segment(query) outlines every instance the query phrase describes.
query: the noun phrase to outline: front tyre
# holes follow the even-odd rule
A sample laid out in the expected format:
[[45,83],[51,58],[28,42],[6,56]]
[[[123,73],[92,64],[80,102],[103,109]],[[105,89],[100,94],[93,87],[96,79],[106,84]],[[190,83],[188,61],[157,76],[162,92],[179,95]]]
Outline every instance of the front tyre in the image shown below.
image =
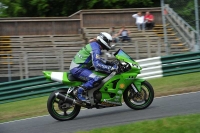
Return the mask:
[[124,101],[128,107],[133,108],[131,109],[139,110],[147,108],[153,101],[154,97],[154,92],[153,88],[149,82],[145,81],[141,83],[141,92],[136,93],[132,87],[131,86],[131,85],[125,90],[123,95],[124,99]]
[[[61,100],[56,98],[55,93],[57,93],[58,92],[64,94],[62,95],[66,95],[67,93],[67,89],[60,89],[62,90],[57,90],[51,93],[48,99],[47,104],[47,108],[50,115],[55,119],[60,121],[64,121],[73,119],[79,114],[81,107],[81,106],[76,105],[72,105],[66,102],[64,102]],[[73,98],[72,95],[71,98]]]

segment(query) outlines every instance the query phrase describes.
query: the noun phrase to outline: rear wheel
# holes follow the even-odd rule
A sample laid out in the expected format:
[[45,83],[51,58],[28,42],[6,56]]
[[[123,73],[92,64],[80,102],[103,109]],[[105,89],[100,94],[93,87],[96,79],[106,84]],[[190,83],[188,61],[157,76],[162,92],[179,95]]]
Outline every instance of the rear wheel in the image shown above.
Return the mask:
[[[51,93],[51,94],[48,99],[47,104],[48,111],[51,116],[57,120],[62,121],[70,120],[75,118],[79,113],[81,108],[81,106],[76,105],[72,105],[66,102],[64,102],[61,100],[56,98],[55,93],[59,92],[60,93],[64,94],[65,96],[67,93],[67,89],[60,89],[62,90],[57,90]],[[72,96],[69,97],[73,98]]]
[[142,81],[141,88],[141,92],[137,92],[137,94],[131,86],[130,86],[125,90],[123,95],[124,99],[125,102],[127,106],[133,109],[138,110],[147,108],[153,101],[154,97],[154,92],[153,88],[149,82],[145,81],[143,83]]

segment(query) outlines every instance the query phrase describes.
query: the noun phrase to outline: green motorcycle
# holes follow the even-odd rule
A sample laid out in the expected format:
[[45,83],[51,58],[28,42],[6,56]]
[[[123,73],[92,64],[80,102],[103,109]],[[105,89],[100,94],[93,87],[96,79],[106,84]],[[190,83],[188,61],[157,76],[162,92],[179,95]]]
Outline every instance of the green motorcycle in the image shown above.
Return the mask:
[[[137,62],[136,62],[127,54],[120,48],[114,55],[117,59],[112,62],[119,66],[119,70],[118,73],[114,72],[107,74],[98,72],[94,72],[98,75],[102,77],[102,82],[92,89],[84,92],[84,96],[91,102],[80,102],[77,97],[77,92],[78,86],[84,82],[73,77],[70,73],[64,72],[55,72],[45,71],[43,72],[46,78],[55,81],[61,82],[66,85],[66,88],[59,89],[51,93],[48,99],[47,106],[49,114],[54,118],[61,121],[69,120],[74,119],[79,113],[82,106],[89,109],[94,108],[100,109],[110,107],[122,106],[122,102],[124,101],[128,107],[137,110],[144,109],[148,107],[152,102],[154,98],[154,92],[153,88],[150,83],[143,79],[136,78],[142,68],[141,68]],[[123,95],[123,101],[122,100]]]

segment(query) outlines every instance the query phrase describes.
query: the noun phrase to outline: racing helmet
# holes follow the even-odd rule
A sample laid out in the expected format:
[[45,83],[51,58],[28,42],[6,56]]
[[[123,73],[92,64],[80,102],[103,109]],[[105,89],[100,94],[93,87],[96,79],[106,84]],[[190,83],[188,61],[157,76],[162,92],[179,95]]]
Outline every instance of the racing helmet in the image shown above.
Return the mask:
[[110,34],[105,32],[101,32],[97,37],[97,41],[102,47],[102,48],[107,50],[107,51],[111,49],[111,47],[110,43],[112,42],[112,38]]

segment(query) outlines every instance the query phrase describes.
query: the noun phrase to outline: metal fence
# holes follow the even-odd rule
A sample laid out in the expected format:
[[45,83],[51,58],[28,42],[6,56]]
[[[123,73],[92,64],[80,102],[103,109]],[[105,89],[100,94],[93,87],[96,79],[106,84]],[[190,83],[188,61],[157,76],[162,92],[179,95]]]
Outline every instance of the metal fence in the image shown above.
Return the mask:
[[[44,48],[40,51],[19,51],[14,53],[8,54],[0,54],[0,57],[4,57],[5,59],[4,60],[0,60],[0,77],[4,77],[4,81],[4,82],[9,81],[13,81],[15,77],[18,77],[18,79],[30,78],[31,77],[38,76],[42,75],[42,71],[44,70],[57,71],[68,71],[70,63],[74,56],[80,49],[82,47],[68,47],[66,48]],[[155,45],[149,45],[154,42],[150,42],[149,40],[145,42],[135,41],[129,44],[130,43],[122,44],[116,44],[116,45],[115,49],[108,51],[110,52],[104,51],[103,58],[107,58],[108,60],[112,60],[114,56],[112,55],[120,48],[124,50],[134,59],[141,59],[160,56],[165,55],[165,51],[159,39],[158,38],[156,43],[155,41]],[[3,80],[0,80],[0,82],[3,82]]]
[[[177,38],[174,39],[179,40],[181,41],[184,43],[179,44],[179,46],[184,45],[186,45],[190,51],[199,51],[200,49],[200,42],[199,29],[200,31],[199,24],[199,15],[200,7],[199,5],[200,1],[198,0],[161,0],[162,14],[164,29],[164,35],[165,43],[168,47],[168,53],[170,53],[170,46],[174,44],[179,42],[174,40],[173,41],[172,35],[176,34]],[[168,30],[170,29],[174,29],[172,31]]]

